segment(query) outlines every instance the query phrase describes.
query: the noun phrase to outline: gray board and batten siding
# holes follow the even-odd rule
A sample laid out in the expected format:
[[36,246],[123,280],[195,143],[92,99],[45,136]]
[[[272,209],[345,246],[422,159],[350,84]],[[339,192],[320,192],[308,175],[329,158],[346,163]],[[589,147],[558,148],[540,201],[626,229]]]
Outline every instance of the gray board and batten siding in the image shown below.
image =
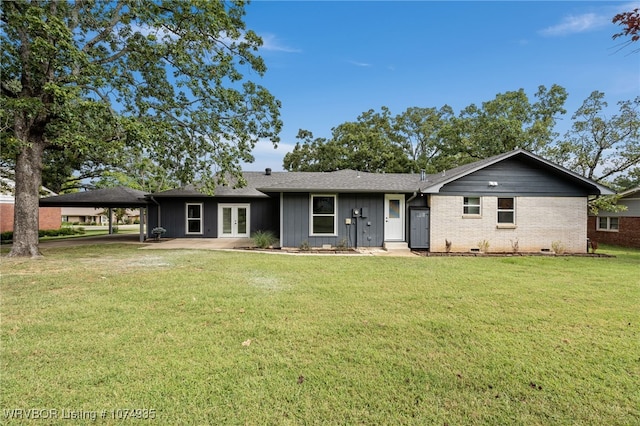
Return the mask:
[[[312,194],[307,192],[299,193],[282,193],[282,217],[283,227],[281,247],[298,247],[306,242],[312,247],[321,247],[325,245],[337,246],[345,243],[350,247],[366,248],[371,247],[382,247],[384,243],[384,230],[385,220],[384,213],[385,193],[337,193],[337,235],[325,236],[310,236],[310,198]],[[411,206],[426,206],[426,196],[419,196],[407,204]],[[364,209],[366,217],[353,217],[353,209]],[[351,219],[351,225],[345,225],[345,219]],[[406,201],[414,194],[405,194]],[[405,228],[409,227],[408,220],[405,220]]]
[[[569,179],[566,174],[563,175],[557,170],[526,159],[514,158],[508,158],[462,177],[452,182],[443,185],[439,192],[440,195],[475,195],[479,196],[488,195],[533,196],[589,196],[589,188],[582,182],[577,179],[573,180]],[[498,183],[495,187],[490,186],[489,182]]]
[[[159,206],[153,203],[149,203],[149,215],[148,238],[154,238],[150,231],[157,226],[162,226],[167,231],[162,237],[167,238],[218,238],[218,205],[227,203],[232,204],[250,204],[250,234],[259,230],[270,231],[279,236],[279,214],[277,198],[224,198],[202,197],[200,198],[160,198],[156,200],[160,205],[160,224],[158,220],[158,210]],[[202,203],[203,211],[202,234],[186,234],[186,207],[187,203]]]
[[[310,236],[310,193],[283,193],[282,207],[283,211],[283,240],[280,244],[284,247],[298,247],[306,241],[311,247],[320,247],[324,245],[336,246],[345,243],[351,247],[374,247],[382,246],[384,235],[384,194],[367,193],[363,194],[345,193],[337,194],[337,235],[325,236]],[[355,208],[367,210],[367,217],[352,218],[352,213]],[[344,224],[347,218],[352,219],[352,225]]]

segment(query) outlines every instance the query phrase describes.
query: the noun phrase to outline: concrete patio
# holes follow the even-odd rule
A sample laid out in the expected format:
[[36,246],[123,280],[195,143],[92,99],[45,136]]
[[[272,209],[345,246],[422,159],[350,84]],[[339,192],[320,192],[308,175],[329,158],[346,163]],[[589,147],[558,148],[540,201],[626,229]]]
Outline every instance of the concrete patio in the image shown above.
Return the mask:
[[296,249],[270,250],[263,250],[255,249],[251,238],[185,238],[163,239],[158,240],[148,239],[144,243],[139,242],[138,234],[115,234],[109,235],[83,237],[46,241],[40,243],[41,248],[58,247],[67,247],[87,245],[116,244],[132,244],[139,245],[141,250],[167,250],[180,249],[203,250],[240,250],[245,249],[265,253],[299,255],[347,255],[401,256],[412,257],[417,255],[407,248],[397,249],[391,248],[385,249],[378,247],[360,248],[355,251],[343,252],[332,250],[320,250],[300,251]]
[[220,249],[237,249],[254,247],[251,238],[176,238],[174,239],[161,239],[157,241],[152,239],[147,240],[143,249],[207,249],[211,250]]

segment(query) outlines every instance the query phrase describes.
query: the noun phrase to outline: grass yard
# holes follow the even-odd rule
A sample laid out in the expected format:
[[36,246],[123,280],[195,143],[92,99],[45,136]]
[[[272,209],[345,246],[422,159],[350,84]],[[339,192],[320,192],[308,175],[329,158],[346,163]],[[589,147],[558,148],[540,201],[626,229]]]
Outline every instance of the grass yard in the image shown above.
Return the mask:
[[89,423],[94,414],[100,424],[114,424],[132,416],[152,417],[155,424],[433,424],[437,425],[500,424],[546,425],[551,424],[640,424],[640,250],[602,249],[616,258],[554,257],[420,257],[292,256],[237,252],[139,250],[131,244],[42,249],[46,258],[36,261],[1,258],[1,423],[28,423],[27,415],[49,416],[43,424],[69,424],[68,416],[77,424]]

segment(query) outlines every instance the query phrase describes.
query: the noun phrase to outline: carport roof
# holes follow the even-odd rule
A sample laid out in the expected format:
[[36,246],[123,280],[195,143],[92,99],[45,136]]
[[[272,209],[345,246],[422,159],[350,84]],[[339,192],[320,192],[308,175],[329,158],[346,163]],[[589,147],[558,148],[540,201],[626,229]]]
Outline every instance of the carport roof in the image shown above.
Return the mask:
[[39,203],[41,207],[100,207],[113,208],[144,207],[149,203],[145,198],[146,192],[126,187],[119,187],[98,189],[94,190],[66,194],[55,196],[41,198]]

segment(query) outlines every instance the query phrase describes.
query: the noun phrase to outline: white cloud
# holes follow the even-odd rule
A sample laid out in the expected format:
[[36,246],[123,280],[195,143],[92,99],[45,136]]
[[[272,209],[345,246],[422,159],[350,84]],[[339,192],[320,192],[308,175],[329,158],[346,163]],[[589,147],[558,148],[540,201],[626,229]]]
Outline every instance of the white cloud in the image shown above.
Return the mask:
[[584,14],[575,16],[571,15],[566,17],[558,24],[546,28],[540,31],[540,34],[551,37],[560,36],[591,31],[605,26],[611,24],[611,18],[607,15],[601,15],[594,13],[586,13]]
[[371,67],[372,65],[372,64],[361,62],[351,60],[351,61],[348,62],[351,64],[360,67]]
[[612,20],[615,15],[622,12],[630,11],[636,8],[640,7],[640,2],[635,1],[626,3],[613,5],[608,4],[604,6],[592,9],[590,12],[577,15],[573,15],[565,16],[560,23],[540,30],[539,33],[544,36],[553,37],[587,32],[596,30],[612,24]]
[[300,53],[301,50],[294,48],[288,46],[284,44],[279,40],[278,40],[276,36],[272,34],[267,34],[259,36],[263,39],[263,44],[261,47],[262,50],[271,51],[276,51],[288,53]]
[[131,29],[132,33],[139,33],[145,37],[147,37],[151,35],[155,36],[157,40],[165,40],[169,39],[171,40],[175,40],[179,37],[177,35],[164,28],[154,27],[147,24],[139,24],[135,22],[131,24]]

